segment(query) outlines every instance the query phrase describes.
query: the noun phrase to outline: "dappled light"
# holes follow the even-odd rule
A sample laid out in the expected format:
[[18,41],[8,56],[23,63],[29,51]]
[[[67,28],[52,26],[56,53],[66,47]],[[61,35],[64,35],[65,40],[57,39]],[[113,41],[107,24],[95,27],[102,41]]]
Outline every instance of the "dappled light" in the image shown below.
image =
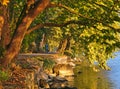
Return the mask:
[[[118,0],[57,0],[0,0],[0,88],[8,89],[9,86],[12,89],[18,89],[18,87],[26,89],[52,88],[67,89],[116,89],[115,84],[111,80],[114,78],[109,77],[109,72],[107,71],[112,71],[112,64],[108,64],[111,58],[115,58],[116,54],[115,53],[120,51],[120,1]],[[118,71],[117,68],[114,71]],[[120,87],[116,83],[116,86]]]

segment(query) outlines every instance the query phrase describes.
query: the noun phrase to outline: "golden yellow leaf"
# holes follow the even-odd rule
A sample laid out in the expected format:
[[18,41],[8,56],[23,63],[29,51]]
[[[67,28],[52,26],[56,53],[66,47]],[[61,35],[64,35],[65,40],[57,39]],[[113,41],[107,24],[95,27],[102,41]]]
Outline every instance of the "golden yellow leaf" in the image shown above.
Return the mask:
[[6,5],[11,1],[7,0],[1,0],[2,5],[8,6]]

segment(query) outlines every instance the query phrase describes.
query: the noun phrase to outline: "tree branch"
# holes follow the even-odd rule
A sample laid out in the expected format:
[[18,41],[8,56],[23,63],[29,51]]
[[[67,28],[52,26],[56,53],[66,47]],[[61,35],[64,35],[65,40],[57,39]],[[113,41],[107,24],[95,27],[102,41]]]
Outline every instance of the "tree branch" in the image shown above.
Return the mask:
[[93,22],[93,21],[97,23],[98,21],[98,23],[102,23],[103,25],[108,27],[114,30],[118,30],[116,31],[120,32],[120,29],[117,29],[109,25],[109,24],[94,18],[91,18],[87,16],[83,15],[80,13],[71,8],[59,3],[60,4],[51,3],[47,6],[52,8],[53,7],[60,7],[65,9],[72,13],[77,15],[81,17],[89,20]]
[[[81,17],[89,20],[93,22],[100,23],[101,23],[105,26],[117,31],[120,32],[120,29],[117,29],[109,25],[109,24],[102,21],[96,20],[98,19],[91,18],[87,16],[85,16],[77,12],[73,9],[64,5],[63,5],[59,3],[60,4],[50,3],[47,8],[58,7],[60,7],[65,9],[72,13],[77,15]],[[29,29],[27,29],[29,30],[25,33],[28,34],[35,30],[39,29],[43,27],[64,27],[70,24],[75,24],[86,25],[89,23],[84,21],[79,21],[71,20],[73,21],[68,21],[64,23],[59,24],[53,23],[41,23]]]
[[60,4],[51,3],[47,6],[52,8],[53,7],[60,7],[65,9],[72,13],[77,15],[83,18],[90,20],[94,20],[94,21],[102,23],[102,21],[100,21],[94,18],[91,18],[87,16],[83,15],[79,12],[78,12],[71,8],[59,3]]
[[29,30],[25,33],[28,34],[35,30],[45,27],[64,27],[70,24],[74,24],[87,25],[89,23],[85,21],[79,21],[71,20],[73,21],[68,21],[64,23],[59,24],[53,23],[41,23],[29,29],[27,29]]
[[26,32],[29,27],[35,18],[44,10],[45,10],[45,9],[49,3],[51,1],[49,0],[38,0],[38,2],[36,6],[32,9],[29,10],[27,14],[26,14],[22,20],[21,25],[20,23],[14,35],[13,36],[9,45],[5,52],[3,59],[3,60],[0,60],[1,61],[2,61],[2,66],[5,67],[13,60],[11,59],[15,59],[14,58],[18,53],[20,50],[21,45],[24,38]]
[[[16,27],[14,32],[13,35],[13,36],[10,43],[11,43],[13,39],[15,34],[16,34],[16,32],[21,25],[24,24],[30,24],[28,25],[27,26],[27,30],[29,26],[39,13],[40,13],[46,8],[50,1],[51,0],[39,0],[33,4],[37,4],[33,7],[35,8],[29,8],[27,14],[26,11],[28,4],[27,6],[28,3],[25,5],[23,9],[19,18],[20,22],[18,20],[17,25],[19,26]],[[33,0],[28,0],[31,1]],[[27,20],[29,21],[26,21]],[[18,24],[18,23],[19,23],[20,24]],[[25,29],[26,29],[26,28],[25,27]]]
[[79,13],[73,9],[64,5],[60,3],[59,4],[51,3],[48,5],[48,8],[59,7],[63,8],[67,10],[72,13],[84,18],[90,18],[86,16],[84,16],[80,13]]
[[110,12],[114,11],[117,12],[119,11],[114,9],[114,5],[110,8],[104,5],[94,2],[94,4],[102,8],[104,8],[108,9],[109,13]]

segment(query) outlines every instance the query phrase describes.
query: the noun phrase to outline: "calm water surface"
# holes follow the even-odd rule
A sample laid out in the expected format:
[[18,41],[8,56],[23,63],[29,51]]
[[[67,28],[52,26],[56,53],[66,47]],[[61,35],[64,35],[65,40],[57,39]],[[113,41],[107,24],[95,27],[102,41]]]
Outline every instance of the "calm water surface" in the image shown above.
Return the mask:
[[80,65],[76,66],[75,71],[75,75],[76,75],[74,79],[74,84],[72,84],[76,87],[78,88],[76,89],[120,89],[120,67],[119,69],[120,65],[120,51],[118,54],[117,52],[117,57],[114,59],[112,59],[108,61],[108,65],[110,66],[112,70],[110,71],[106,71],[102,70],[101,72],[93,72],[92,69],[86,66],[85,65],[81,67]]
[[108,61],[108,65],[111,67],[111,71],[107,71],[106,74],[108,78],[109,78],[112,83],[113,84],[112,89],[120,89],[120,52],[116,53],[116,56],[117,54],[116,58],[112,59]]

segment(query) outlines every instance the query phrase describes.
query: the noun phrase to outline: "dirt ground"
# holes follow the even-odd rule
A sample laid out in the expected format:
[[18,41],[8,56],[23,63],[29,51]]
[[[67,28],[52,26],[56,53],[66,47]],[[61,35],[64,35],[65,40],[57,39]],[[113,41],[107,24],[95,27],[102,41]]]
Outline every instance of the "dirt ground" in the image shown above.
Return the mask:
[[37,60],[35,60],[28,58],[24,59],[17,59],[12,63],[11,64],[8,70],[9,72],[8,73],[10,77],[9,78],[7,81],[2,81],[1,83],[2,87],[1,85],[0,89],[25,89],[26,83],[25,84],[26,78],[26,74],[29,73],[30,70],[38,70],[38,69],[41,65],[39,61]]

